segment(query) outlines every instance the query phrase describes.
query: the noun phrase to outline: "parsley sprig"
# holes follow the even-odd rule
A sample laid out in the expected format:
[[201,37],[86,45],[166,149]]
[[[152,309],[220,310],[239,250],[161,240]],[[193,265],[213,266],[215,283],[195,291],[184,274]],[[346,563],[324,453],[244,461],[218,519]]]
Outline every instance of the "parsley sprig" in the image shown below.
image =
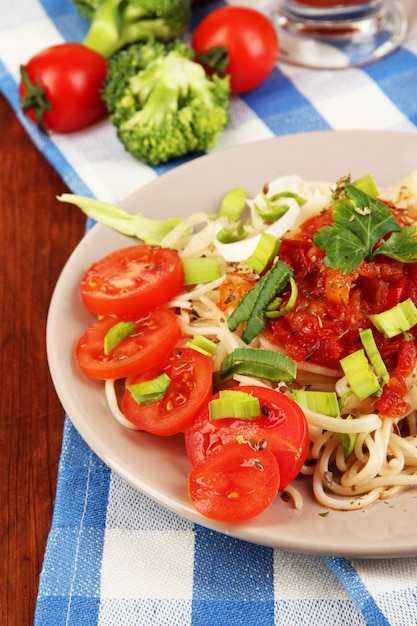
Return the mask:
[[402,228],[385,204],[370,196],[352,184],[347,184],[345,190],[347,196],[333,202],[332,213],[333,225],[321,227],[313,238],[315,244],[325,252],[324,263],[332,269],[339,269],[343,274],[353,272],[364,259],[371,260],[377,255],[381,254],[405,263],[412,263],[417,262],[417,227],[413,225]]

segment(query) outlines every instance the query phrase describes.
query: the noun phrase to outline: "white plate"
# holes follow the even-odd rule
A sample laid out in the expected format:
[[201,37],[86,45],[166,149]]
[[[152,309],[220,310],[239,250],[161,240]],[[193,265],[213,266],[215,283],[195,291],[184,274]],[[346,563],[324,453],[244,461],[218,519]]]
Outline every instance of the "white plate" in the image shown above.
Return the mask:
[[[362,557],[417,556],[417,490],[409,491],[393,500],[379,503],[366,510],[357,512],[328,512],[313,500],[309,478],[298,482],[306,503],[301,511],[296,511],[278,497],[270,509],[251,522],[243,525],[230,525],[213,522],[199,515],[190,504],[187,493],[187,474],[190,468],[181,437],[165,439],[125,429],[112,418],[106,404],[102,383],[93,381],[81,375],[74,360],[73,351],[76,341],[92,319],[81,304],[78,289],[80,279],[89,264],[109,252],[133,241],[98,224],[85,236],[68,261],[56,286],[50,306],[47,328],[47,347],[50,369],[59,398],[79,433],[103,461],[130,484],[167,508],[197,523],[233,536],[268,546],[324,555],[340,555]],[[328,180],[332,182],[349,172],[355,178],[370,171],[381,186],[392,185],[417,168],[417,134],[368,131],[326,131],[284,136],[234,147],[192,161],[171,171],[132,194],[122,204],[132,212],[140,211],[151,217],[184,216],[197,210],[209,212],[216,209],[222,196],[234,186],[244,187],[252,196],[259,191],[265,182],[285,174],[297,173],[307,180]]]

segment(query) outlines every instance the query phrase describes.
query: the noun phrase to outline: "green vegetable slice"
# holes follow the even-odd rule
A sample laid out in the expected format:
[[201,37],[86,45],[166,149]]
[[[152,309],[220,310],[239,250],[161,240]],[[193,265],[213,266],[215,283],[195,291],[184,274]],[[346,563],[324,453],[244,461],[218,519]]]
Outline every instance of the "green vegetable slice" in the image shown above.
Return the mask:
[[131,321],[126,322],[120,321],[110,328],[110,329],[106,334],[104,338],[104,354],[109,355],[115,347],[131,334],[135,330],[136,326],[135,322]]
[[[344,449],[344,458],[348,458],[353,451],[356,441],[357,437],[357,433],[338,433]],[[352,415],[348,415],[345,419],[349,420],[353,419]],[[341,416],[337,416],[339,419],[344,419]]]
[[134,385],[127,385],[126,387],[130,392],[135,400],[139,404],[150,404],[159,400],[164,397],[170,385],[171,380],[167,374],[164,372],[158,376],[151,380],[141,382]]
[[365,329],[360,332],[360,338],[369,360],[374,368],[377,376],[381,377],[384,383],[388,382],[390,377],[387,369],[379,351],[372,333],[371,329]]
[[379,331],[387,338],[391,338],[409,330],[417,323],[417,309],[412,300],[409,298],[406,300],[399,303],[390,309],[378,314],[369,315],[369,318]]
[[265,316],[268,318],[276,318],[286,314],[288,312],[294,307],[297,300],[298,294],[298,287],[295,280],[291,275],[290,279],[291,293],[289,298],[286,304],[280,308],[279,307],[282,302],[282,298],[277,298],[272,302],[268,306],[265,312]]
[[352,185],[364,192],[368,195],[374,198],[377,198],[379,194],[379,189],[373,176],[369,174],[366,174],[353,182]]
[[241,300],[228,319],[228,326],[229,330],[234,331],[240,323],[246,322],[242,337],[243,341],[248,344],[265,328],[265,322],[264,318],[265,310],[272,299],[286,287],[293,273],[291,268],[285,263],[277,261],[272,267]]
[[165,220],[157,220],[144,217],[140,212],[134,216],[121,208],[111,204],[91,198],[74,194],[65,193],[56,197],[59,201],[64,202],[78,206],[88,217],[123,234],[143,240],[146,244],[159,244],[165,236],[184,220],[179,218],[169,218]]
[[300,207],[307,201],[298,194],[291,192],[281,192],[268,197],[265,193],[261,195],[265,203],[265,207],[261,207],[255,203],[254,207],[257,214],[266,222],[274,222],[280,219],[289,209],[289,204],[277,203],[278,200],[284,198],[291,198],[295,200]]
[[352,391],[361,400],[375,394],[379,394],[381,390],[377,377],[372,370],[366,357],[364,349],[360,349],[352,353],[340,360],[340,364],[343,370]]
[[261,413],[259,399],[247,393],[233,390],[224,390],[219,392],[219,397],[209,402],[209,419],[213,421],[220,419],[229,418],[241,419],[247,421],[251,421],[260,417]]
[[240,219],[242,214],[245,207],[246,200],[247,196],[247,192],[240,188],[233,188],[223,198],[219,212],[219,216],[226,217],[228,218],[230,222],[236,222]]
[[182,262],[184,273],[184,285],[190,285],[209,282],[220,277],[221,274],[219,264],[216,259],[207,257],[200,257],[196,258],[183,258]]
[[293,392],[293,396],[296,402],[302,406],[314,412],[333,417],[338,417],[340,414],[340,409],[336,393],[310,390],[294,389]]
[[231,378],[236,374],[240,374],[262,378],[274,382],[291,382],[295,379],[296,373],[296,363],[287,356],[275,351],[255,348],[237,348],[226,357],[221,365],[220,374],[221,380],[227,380]]
[[191,341],[186,342],[187,347],[194,349],[211,358],[215,353],[217,349],[217,345],[212,341],[204,336],[200,334],[196,334]]
[[278,252],[280,245],[280,240],[275,237],[271,234],[263,231],[254,251],[246,260],[246,264],[259,274],[261,274],[272,261]]

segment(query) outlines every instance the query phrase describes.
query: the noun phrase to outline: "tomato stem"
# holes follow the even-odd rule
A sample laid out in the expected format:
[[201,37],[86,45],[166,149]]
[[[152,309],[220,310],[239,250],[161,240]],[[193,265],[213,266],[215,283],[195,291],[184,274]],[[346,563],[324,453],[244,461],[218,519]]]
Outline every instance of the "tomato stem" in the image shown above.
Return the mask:
[[45,91],[38,79],[35,83],[32,82],[25,66],[21,64],[20,71],[22,82],[27,92],[20,98],[20,104],[23,111],[33,110],[37,126],[42,132],[46,132],[43,122],[43,115],[45,111],[50,111],[52,106],[46,95]]

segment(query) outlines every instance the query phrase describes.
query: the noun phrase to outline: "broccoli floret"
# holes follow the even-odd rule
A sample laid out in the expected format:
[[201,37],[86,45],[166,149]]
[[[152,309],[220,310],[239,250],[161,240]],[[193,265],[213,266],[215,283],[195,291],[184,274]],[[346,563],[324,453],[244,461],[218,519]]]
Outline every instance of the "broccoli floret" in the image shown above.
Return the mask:
[[191,22],[191,0],[73,0],[79,11],[91,21],[87,35],[83,43],[108,58],[116,52],[127,45],[139,41],[151,41],[158,40],[166,42],[175,38],[186,32]]
[[128,152],[144,162],[154,165],[194,152],[202,152],[212,148],[229,120],[230,86],[229,76],[222,78],[215,74],[209,77],[200,64],[193,61],[194,52],[179,39],[166,45],[159,42],[130,45],[110,59],[107,80],[103,90],[103,96],[119,138]]

